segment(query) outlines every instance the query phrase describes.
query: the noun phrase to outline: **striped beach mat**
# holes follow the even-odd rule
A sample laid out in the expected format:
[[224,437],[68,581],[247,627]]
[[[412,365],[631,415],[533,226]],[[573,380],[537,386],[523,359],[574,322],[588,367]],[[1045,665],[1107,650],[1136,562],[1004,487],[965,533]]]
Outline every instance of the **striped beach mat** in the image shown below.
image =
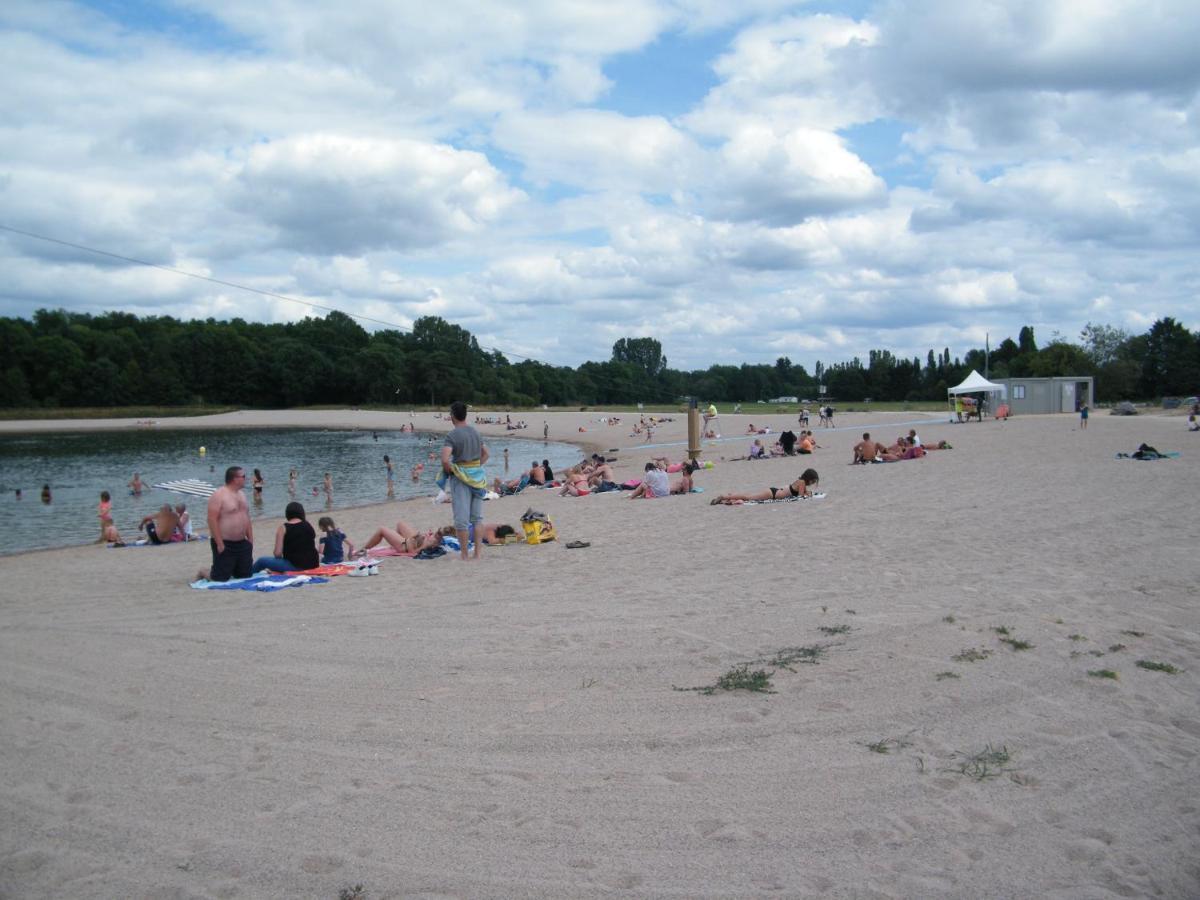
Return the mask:
[[200,497],[210,497],[218,487],[210,483],[195,479],[180,479],[154,484],[154,488]]

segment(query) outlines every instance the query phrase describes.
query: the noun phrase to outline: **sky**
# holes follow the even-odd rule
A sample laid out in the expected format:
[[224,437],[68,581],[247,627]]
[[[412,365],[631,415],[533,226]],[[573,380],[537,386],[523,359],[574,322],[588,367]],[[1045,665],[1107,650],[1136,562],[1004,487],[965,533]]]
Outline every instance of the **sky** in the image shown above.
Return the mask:
[[1200,329],[1200,11],[1194,0],[927,0],[923,2],[650,0],[441,0],[343,0],[335,5],[276,0],[92,1],[4,0],[0,12],[0,226],[294,298],[267,297],[0,229],[0,315],[29,317],[39,308],[281,322],[315,314],[308,302],[403,328],[430,314],[465,327],[487,348],[563,366],[607,358],[620,337],[656,337],[673,369],[789,359],[810,369],[884,348],[907,358],[948,347],[955,357],[1033,325],[1038,340],[1075,339],[1089,321],[1140,333],[1164,315]]

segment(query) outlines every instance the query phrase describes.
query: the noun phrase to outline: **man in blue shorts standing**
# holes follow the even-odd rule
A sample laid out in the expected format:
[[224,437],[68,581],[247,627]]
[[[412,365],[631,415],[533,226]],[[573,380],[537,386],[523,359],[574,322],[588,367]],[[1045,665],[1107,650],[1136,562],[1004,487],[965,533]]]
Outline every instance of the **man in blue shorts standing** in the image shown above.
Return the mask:
[[[484,468],[490,453],[475,428],[466,424],[467,406],[460,401],[451,404],[450,413],[454,428],[447,434],[441,453],[442,468],[448,477],[448,488],[451,494],[455,530],[460,544],[462,560],[468,559],[468,529],[482,521],[482,500],[488,489]],[[478,560],[482,541],[475,541],[474,557]]]

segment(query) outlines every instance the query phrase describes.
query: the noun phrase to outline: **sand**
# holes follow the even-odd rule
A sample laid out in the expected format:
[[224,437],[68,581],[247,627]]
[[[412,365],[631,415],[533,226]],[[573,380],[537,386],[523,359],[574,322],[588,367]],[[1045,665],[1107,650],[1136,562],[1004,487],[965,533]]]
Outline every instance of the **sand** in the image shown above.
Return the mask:
[[[745,452],[749,438],[706,449],[717,465],[697,477],[706,494],[652,501],[529,493],[486,504],[487,521],[515,521],[530,504],[553,517],[563,541],[488,549],[482,562],[386,560],[381,574],[271,594],[191,591],[184,582],[209,556],[204,544],[128,550],[73,548],[4,558],[0,620],[0,897],[332,897],[359,883],[370,897],[824,896],[843,897],[1194,897],[1200,894],[1200,607],[1196,579],[1200,441],[1174,416],[1094,417],[1084,433],[1073,416],[1026,417],[1003,423],[921,425],[925,442],[948,438],[955,447],[909,463],[851,468],[849,451],[863,427],[891,438],[920,414],[843,413],[812,460],[719,461]],[[548,417],[553,437],[619,448],[622,472],[636,473],[649,454],[627,432],[566,413],[526,416],[535,434]],[[732,668],[793,647],[819,647],[819,661],[773,672],[772,693],[676,691],[711,684]],[[717,491],[783,484],[812,462],[825,499],[765,506],[710,507]],[[441,524],[449,508],[415,500],[347,511],[338,520],[356,541],[378,523]],[[395,415],[321,412],[321,424],[396,427]],[[1159,463],[1114,460],[1143,441],[1184,456]],[[311,425],[306,414],[243,413],[240,423]],[[725,434],[786,419],[757,415],[722,418]],[[984,768],[970,761],[989,748],[1009,756]],[[1137,659],[1176,665],[1176,675],[1136,667]],[[1019,651],[1000,641],[997,626],[1033,646]],[[655,440],[683,440],[681,416]],[[256,525],[260,550],[268,545],[275,523]],[[970,648],[991,654],[973,663],[953,658]]]

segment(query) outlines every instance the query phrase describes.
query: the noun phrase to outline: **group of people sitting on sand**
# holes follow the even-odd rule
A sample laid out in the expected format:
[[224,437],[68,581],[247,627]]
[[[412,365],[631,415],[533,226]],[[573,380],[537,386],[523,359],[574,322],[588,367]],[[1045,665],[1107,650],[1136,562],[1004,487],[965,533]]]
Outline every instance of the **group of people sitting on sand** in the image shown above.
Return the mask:
[[781,433],[775,443],[770,448],[766,447],[761,438],[756,438],[749,448],[747,456],[735,458],[753,460],[767,459],[780,456],[808,455],[821,448],[811,430],[802,430],[798,436],[789,429]]
[[[351,558],[367,556],[371,550],[385,544],[401,554],[412,555],[441,546],[445,538],[455,536],[453,524],[423,531],[404,521],[397,522],[394,528],[381,526],[370,535],[358,550],[330,516],[322,516],[317,523],[322,535],[318,540],[316,532],[307,520],[303,504],[293,501],[285,507],[285,520],[276,531],[272,555],[258,558],[252,565],[253,574],[264,571],[283,572],[309,571],[323,566],[344,563]],[[510,524],[480,524],[471,529],[471,539],[479,539],[485,544],[500,544],[518,534],[518,530]]]
[[[656,498],[692,492],[694,486],[693,475],[700,468],[700,464],[694,459],[687,460],[675,467],[668,463],[664,457],[657,460],[646,463],[641,481],[633,488],[629,499],[646,498]],[[672,485],[668,473],[672,471],[678,471],[682,477]]]
[[923,445],[915,429],[910,429],[908,436],[900,435],[892,445],[886,445],[872,439],[869,433],[864,432],[861,441],[854,446],[852,464],[868,464],[921,458],[929,451],[943,449],[952,449],[951,445],[943,439],[936,445]]
[[492,490],[500,496],[505,496],[519,493],[526,487],[530,485],[541,487],[552,484],[556,478],[549,462],[546,458],[540,462],[534,459],[529,470],[523,472],[520,477],[506,481],[498,477],[493,480]]
[[[186,503],[181,502],[174,506],[164,503],[157,512],[143,517],[138,526],[139,532],[144,532],[146,542],[156,545],[194,540],[198,539],[193,531],[193,527]],[[114,524],[111,513],[111,497],[107,491],[102,491],[99,512],[101,534],[98,542],[110,544],[117,547],[126,546],[126,542]]]
[[583,496],[595,492],[602,492],[619,489],[615,482],[615,474],[606,459],[598,454],[593,454],[591,458],[567,469],[562,473],[560,496]]

